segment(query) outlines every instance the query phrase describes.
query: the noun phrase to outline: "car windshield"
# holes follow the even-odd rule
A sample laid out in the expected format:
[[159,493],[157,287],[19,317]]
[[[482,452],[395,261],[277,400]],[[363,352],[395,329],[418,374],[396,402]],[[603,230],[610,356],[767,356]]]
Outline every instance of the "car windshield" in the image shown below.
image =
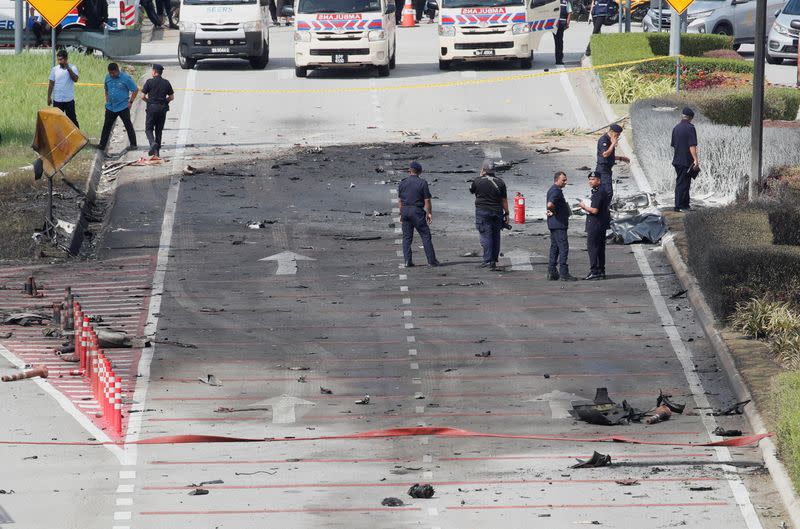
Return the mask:
[[298,12],[302,14],[347,13],[374,12],[380,11],[380,0],[300,0],[298,8]]
[[443,0],[442,7],[445,8],[458,8],[481,7],[494,7],[517,6],[525,5],[522,0]]
[[800,15],[800,0],[790,0],[783,9],[782,12],[783,14],[792,15]]
[[257,0],[183,0],[183,3],[187,5],[222,5],[226,6],[233,5],[256,4]]

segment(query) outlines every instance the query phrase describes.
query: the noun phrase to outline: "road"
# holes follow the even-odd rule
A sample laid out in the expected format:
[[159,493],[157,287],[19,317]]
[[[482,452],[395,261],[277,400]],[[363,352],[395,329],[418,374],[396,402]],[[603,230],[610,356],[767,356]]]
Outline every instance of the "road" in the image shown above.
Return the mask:
[[[97,249],[102,265],[79,263],[67,272],[42,266],[4,269],[3,308],[19,307],[21,295],[12,288],[33,272],[50,284],[44,302],[70,283],[91,310],[122,317],[134,334],[155,335],[155,344],[119,360],[138,367],[127,397],[126,440],[202,434],[276,440],[268,442],[90,446],[106,433],[81,427],[95,422],[90,412],[74,422],[43,390],[51,383],[8,385],[10,402],[2,416],[16,445],[3,447],[7,469],[0,488],[15,490],[0,503],[20,528],[136,528],[375,527],[479,528],[597,524],[616,527],[772,527],[783,513],[756,449],[593,443],[586,440],[613,434],[662,443],[703,443],[717,425],[748,430],[742,417],[713,418],[707,411],[731,404],[731,391],[684,298],[668,298],[680,288],[659,248],[610,246],[606,282],[555,283],[544,280],[548,236],[541,218],[542,198],[555,169],[569,173],[568,200],[587,196],[584,167],[592,164],[594,138],[566,130],[603,125],[586,77],[545,72],[553,66],[547,38],[534,66],[538,77],[509,81],[518,71],[500,66],[439,73],[435,61],[435,27],[424,26],[399,33],[398,68],[391,78],[332,73],[301,80],[293,78],[288,30],[275,30],[270,68],[258,73],[237,62],[205,63],[188,74],[175,68],[174,39],[149,44],[142,59],[162,62],[179,93],[167,124],[164,166],[129,168],[108,184],[117,188]],[[467,181],[485,157],[517,162],[503,177],[529,200],[529,221],[504,234],[503,272],[481,270]],[[394,189],[410,159],[420,159],[434,195],[434,242],[443,267],[402,269]],[[661,389],[687,404],[687,413],[657,425],[593,426],[563,416],[568,400],[593,397],[597,387],[607,387],[612,398],[648,410]],[[369,430],[443,426],[480,433],[540,438],[415,436],[351,438]],[[36,329],[2,344],[6,359],[40,354]],[[580,217],[571,228],[573,274],[587,268]],[[576,458],[587,459],[594,450],[612,455],[613,466],[596,469],[570,469]],[[567,41],[567,59],[575,65],[586,42],[579,27]],[[412,499],[405,492],[414,483],[433,483],[432,499]],[[617,194],[636,189],[625,167],[621,167]],[[386,497],[402,498],[403,507],[383,507]],[[213,373],[222,386],[200,383]],[[201,486],[209,495],[188,495]]]

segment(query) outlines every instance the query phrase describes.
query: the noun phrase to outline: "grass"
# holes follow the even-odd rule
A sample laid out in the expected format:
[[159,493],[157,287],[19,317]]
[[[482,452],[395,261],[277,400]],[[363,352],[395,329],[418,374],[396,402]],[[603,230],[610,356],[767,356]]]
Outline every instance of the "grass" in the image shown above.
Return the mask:
[[788,470],[796,489],[800,491],[800,372],[795,371],[780,374],[775,381],[773,409],[776,419],[776,438],[781,457]]

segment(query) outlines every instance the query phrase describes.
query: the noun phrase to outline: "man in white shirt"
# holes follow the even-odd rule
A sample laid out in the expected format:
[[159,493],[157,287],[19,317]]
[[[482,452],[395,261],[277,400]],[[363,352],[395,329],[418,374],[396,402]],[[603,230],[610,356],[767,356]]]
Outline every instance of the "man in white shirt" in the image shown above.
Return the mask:
[[79,129],[79,124],[76,116],[74,96],[74,85],[79,79],[77,67],[68,63],[68,53],[64,50],[59,50],[57,54],[57,65],[52,68],[49,76],[48,95],[48,104],[60,109],[66,114],[75,125]]

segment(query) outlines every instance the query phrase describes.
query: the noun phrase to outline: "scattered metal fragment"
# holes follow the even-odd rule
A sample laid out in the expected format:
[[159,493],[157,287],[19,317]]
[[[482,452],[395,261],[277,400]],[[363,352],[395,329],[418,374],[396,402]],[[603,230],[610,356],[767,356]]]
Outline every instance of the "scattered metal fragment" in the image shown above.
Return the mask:
[[686,297],[687,291],[686,289],[683,289],[669,296],[669,299],[673,299],[672,300],[684,297]]
[[214,374],[208,374],[205,379],[201,377],[198,378],[199,381],[205,384],[212,386],[222,386],[222,382],[216,378]]
[[392,507],[399,507],[404,505],[403,501],[401,499],[394,497],[388,497],[383,499],[381,503],[383,506]]
[[46,319],[48,322],[51,318],[51,316],[41,313],[23,312],[21,313],[4,314],[5,318],[3,320],[3,324],[10,325],[28,326],[35,323],[42,325]]
[[615,483],[622,486],[635,486],[640,484],[641,483],[637,480],[632,478],[626,478],[628,479],[624,479],[616,480]]
[[209,493],[210,492],[206,489],[198,488],[197,489],[193,489],[189,494],[189,495],[194,496],[208,495]]
[[338,235],[333,238],[337,240],[352,241],[369,241],[378,240],[382,239],[382,236],[354,236]]
[[660,405],[652,411],[648,412],[648,416],[646,418],[646,424],[654,424],[668,420],[671,417],[672,413],[671,409],[665,405]]
[[476,281],[472,282],[451,282],[439,283],[434,286],[440,287],[453,286],[462,286],[466,287],[471,286],[481,286],[485,284],[483,281]]
[[333,394],[333,391],[331,389],[320,386],[320,393],[323,394],[329,394],[327,395]]
[[569,149],[553,146],[549,146],[545,147],[541,147],[535,148],[535,152],[539,154],[547,154],[564,152],[569,151]]
[[616,404],[609,396],[608,391],[606,387],[600,387],[596,388],[596,392],[595,396],[593,400],[594,404],[598,405],[609,404]]
[[189,487],[198,488],[200,488],[206,485],[224,484],[224,481],[221,479],[218,479],[214,480],[204,481],[197,484],[190,484]]
[[492,356],[491,355],[491,350],[487,350],[479,353],[476,353],[475,356],[476,357],[484,358]]
[[298,376],[297,382],[301,383],[305,383],[307,382],[306,377],[307,376],[303,375],[299,377]]
[[259,470],[261,471],[247,472],[235,472],[236,477],[237,476],[250,476],[260,474],[276,475],[277,471],[263,470]]
[[686,404],[676,404],[670,401],[671,395],[665,395],[662,390],[659,390],[659,394],[656,406],[658,407],[662,405],[666,406],[672,413],[682,414],[685,408]]
[[1,333],[0,334],[0,339],[7,339],[12,337],[14,333],[10,332],[3,332]]
[[611,455],[601,454],[595,451],[590,459],[586,460],[582,460],[578,459],[578,463],[569,468],[575,469],[584,468],[594,468],[607,466],[611,464]]
[[740,436],[744,433],[740,430],[732,429],[725,429],[719,426],[712,432],[714,436],[715,435],[723,437],[735,437]]
[[292,366],[288,367],[288,370],[295,371],[306,371],[310,370],[310,368],[305,366]]
[[362,399],[355,401],[355,404],[364,405],[368,405],[370,402],[370,397],[367,393]]
[[752,401],[749,399],[741,402],[738,402],[732,406],[726,409],[722,410],[714,411],[711,415],[715,416],[740,415],[744,413],[744,409],[747,404]]
[[408,491],[408,495],[414,498],[429,498],[433,497],[434,493],[434,489],[432,485],[428,484],[421,485],[417,483],[410,487]]
[[713,491],[714,489],[713,487],[709,486],[693,486],[688,488],[691,491]]
[[163,344],[167,345],[171,345],[184,348],[197,349],[197,345],[193,344],[185,343],[174,340],[165,339],[161,340],[155,340],[155,343]]

